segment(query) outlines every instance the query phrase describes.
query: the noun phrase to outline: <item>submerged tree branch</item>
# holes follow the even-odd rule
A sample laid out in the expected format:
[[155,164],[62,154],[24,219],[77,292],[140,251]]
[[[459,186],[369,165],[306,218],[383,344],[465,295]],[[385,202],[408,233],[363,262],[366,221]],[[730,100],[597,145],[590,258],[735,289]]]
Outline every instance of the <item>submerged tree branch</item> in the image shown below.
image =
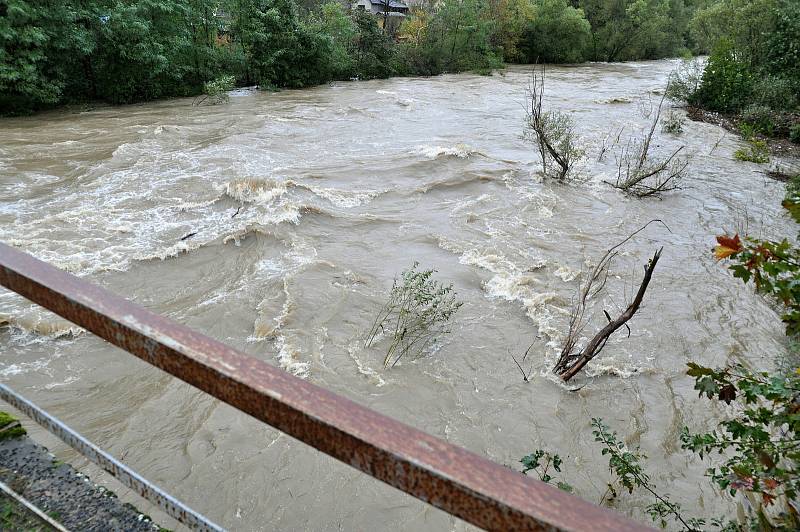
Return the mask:
[[608,269],[612,260],[617,256],[620,247],[653,223],[659,223],[670,229],[660,220],[652,220],[606,251],[581,288],[570,318],[569,328],[558,361],[552,370],[566,382],[576,374],[604,348],[610,336],[620,328],[626,326],[630,337],[630,329],[626,324],[638,310],[640,306],[663,248],[659,249],[645,267],[645,274],[636,296],[624,312],[614,319],[607,311],[603,311],[608,322],[583,348],[577,351],[576,346],[583,330],[589,321],[586,317],[588,300],[598,294],[605,286],[608,276]]
[[610,336],[629,321],[638,310],[641,304],[663,249],[663,247],[656,251],[644,269],[644,276],[636,295],[634,299],[624,312],[620,314],[617,318],[612,320],[591,339],[578,355],[574,357],[570,363],[559,372],[559,376],[565,381],[569,381],[576,374],[603,349]]

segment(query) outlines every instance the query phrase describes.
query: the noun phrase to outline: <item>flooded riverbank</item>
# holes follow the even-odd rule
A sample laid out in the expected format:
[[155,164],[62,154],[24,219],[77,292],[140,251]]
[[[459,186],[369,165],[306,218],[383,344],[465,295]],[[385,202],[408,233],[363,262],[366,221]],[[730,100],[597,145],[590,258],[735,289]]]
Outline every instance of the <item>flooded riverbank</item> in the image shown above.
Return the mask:
[[[0,135],[0,239],[305,379],[511,467],[525,454],[541,446],[565,456],[566,480],[586,499],[598,501],[605,489],[607,467],[591,439],[590,417],[602,417],[630,443],[644,448],[653,480],[692,513],[714,515],[730,511],[702,475],[705,467],[679,448],[680,427],[708,428],[725,412],[697,396],[684,369],[689,359],[711,366],[736,361],[767,369],[785,346],[782,325],[769,305],[712,259],[713,235],[742,228],[762,237],[791,235],[794,229],[779,207],[784,186],[766,177],[761,166],[732,159],[741,141],[712,124],[687,122],[683,136],[660,135],[654,152],[667,153],[685,143],[691,160],[684,189],[657,200],[632,200],[602,182],[617,176],[613,152],[598,162],[601,140],[623,128],[623,139],[648,125],[639,112],[642,102],[657,101],[675,61],[550,67],[545,101],[573,115],[587,150],[580,184],[561,185],[541,180],[536,150],[522,138],[527,69],[518,66],[488,77],[467,74],[343,83],[299,91],[234,93],[229,105],[197,107],[188,99],[3,120]],[[465,525],[303,446],[6,292],[0,293],[0,377],[213,520],[234,530],[309,529],[462,529]],[[572,393],[549,377],[580,277],[607,248],[656,217],[670,228],[651,227],[634,240],[613,267],[606,308],[617,309],[636,288],[642,265],[659,246],[666,248],[643,307],[631,323],[631,338],[615,337],[580,379],[581,389]],[[362,341],[396,276],[415,261],[453,284],[463,302],[451,334],[433,354],[383,370],[384,343],[364,350]],[[510,355],[523,352],[533,342],[534,381],[524,383]],[[618,509],[640,518],[647,499],[635,495],[621,499]]]

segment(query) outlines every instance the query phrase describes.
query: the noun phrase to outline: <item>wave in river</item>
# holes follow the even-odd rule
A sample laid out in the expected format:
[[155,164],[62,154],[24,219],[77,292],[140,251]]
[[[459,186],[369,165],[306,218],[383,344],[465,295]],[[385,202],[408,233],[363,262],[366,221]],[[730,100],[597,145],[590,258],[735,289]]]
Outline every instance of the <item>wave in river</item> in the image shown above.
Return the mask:
[[19,331],[25,334],[32,335],[43,340],[77,336],[85,332],[83,329],[65,320],[60,319],[51,315],[43,316],[38,312],[27,312],[23,311],[15,315],[7,314],[0,314],[0,327],[6,326]]
[[470,146],[462,143],[451,146],[427,145],[418,146],[418,152],[422,155],[430,159],[444,158],[449,157],[454,157],[463,159],[475,154],[479,155],[483,155],[481,152]]

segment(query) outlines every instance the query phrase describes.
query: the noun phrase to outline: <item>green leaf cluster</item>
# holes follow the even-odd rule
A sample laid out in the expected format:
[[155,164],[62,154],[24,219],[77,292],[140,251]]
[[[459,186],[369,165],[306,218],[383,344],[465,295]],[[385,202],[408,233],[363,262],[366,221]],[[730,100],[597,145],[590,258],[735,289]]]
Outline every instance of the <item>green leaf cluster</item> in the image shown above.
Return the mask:
[[[719,424],[719,428],[705,433],[692,433],[685,427],[681,434],[682,447],[706,458],[717,455],[722,461],[707,469],[706,474],[720,489],[729,491],[732,496],[739,492],[752,495],[759,505],[756,509],[757,520],[779,529],[798,529],[800,520],[791,502],[796,500],[800,489],[800,471],[797,464],[800,459],[800,376],[796,372],[785,376],[752,372],[739,365],[721,369],[710,369],[691,362],[687,373],[695,379],[695,389],[710,399],[720,399],[729,404],[737,398],[737,414]],[[768,515],[763,509],[778,507]]]
[[537,449],[531,454],[525,456],[519,461],[523,466],[522,473],[527,475],[529,471],[534,471],[540,480],[547,483],[556,485],[558,488],[571,493],[574,489],[571,485],[552,476],[551,472],[561,473],[562,459],[559,455],[542,449]]
[[371,346],[379,341],[386,334],[391,341],[384,360],[384,366],[394,365],[405,355],[419,355],[432,343],[438,341],[441,336],[450,332],[451,319],[463,303],[457,300],[452,284],[444,285],[433,278],[434,270],[417,270],[419,263],[415,262],[410,269],[403,272],[399,281],[395,278],[387,303],[378,314],[366,337],[365,347]]

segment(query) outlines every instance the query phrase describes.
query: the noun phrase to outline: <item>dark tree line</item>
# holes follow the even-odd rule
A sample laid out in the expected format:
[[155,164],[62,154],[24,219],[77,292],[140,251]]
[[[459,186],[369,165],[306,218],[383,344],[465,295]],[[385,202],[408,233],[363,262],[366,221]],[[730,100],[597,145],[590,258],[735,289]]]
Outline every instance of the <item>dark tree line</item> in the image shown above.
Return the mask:
[[[123,103],[202,93],[205,82],[232,75],[238,85],[259,85],[266,88],[302,87],[339,79],[365,79],[398,75],[427,75],[468,70],[486,73],[506,63],[613,61],[657,58],[709,52],[726,43],[732,51],[715,55],[716,62],[731,60],[749,72],[727,92],[751,93],[763,67],[778,77],[797,80],[798,3],[788,0],[440,0],[412,10],[399,27],[382,28],[383,15],[351,9],[349,3],[326,0],[237,0],[0,0],[0,114],[17,114],[61,104],[88,101]],[[702,100],[712,102],[734,98],[703,93]]]

